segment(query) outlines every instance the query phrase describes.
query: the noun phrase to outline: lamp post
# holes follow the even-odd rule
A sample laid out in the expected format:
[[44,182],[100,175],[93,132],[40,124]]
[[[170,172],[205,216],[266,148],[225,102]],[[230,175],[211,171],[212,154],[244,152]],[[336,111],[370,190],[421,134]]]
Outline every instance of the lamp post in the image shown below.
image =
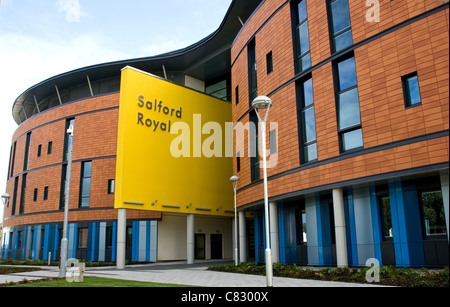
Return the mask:
[[237,187],[238,181],[241,179],[237,176],[232,176],[230,179],[230,180],[233,184],[234,192],[234,199],[235,219],[235,233],[234,237],[235,245],[235,264],[237,267],[239,263],[238,258],[238,236],[237,231],[238,233],[237,220],[237,204],[236,197]]
[[[265,96],[259,96],[253,100],[252,105],[259,120],[261,128],[262,142],[262,147],[264,183],[264,195],[265,217],[265,226],[266,248],[265,252],[266,262],[266,279],[267,287],[273,287],[273,276],[272,259],[272,255],[270,241],[270,233],[269,210],[268,198],[267,175],[266,146],[266,123],[269,113],[270,109],[273,105],[273,101],[269,98]],[[259,116],[258,110],[266,110],[266,112],[264,120]]]
[[6,193],[1,196],[4,205],[3,207],[2,224],[0,235],[0,241],[1,245],[0,252],[0,259],[2,259],[3,251],[3,236],[4,220],[5,210],[8,205],[10,197],[12,197],[8,194]]
[[[71,124],[67,131],[69,138],[68,154],[67,161],[68,159],[65,193],[64,216],[63,233],[61,241],[60,264],[60,268],[59,277],[62,278],[66,277],[66,269],[67,253],[68,241],[67,236],[68,224],[69,204],[70,186],[72,165],[73,145],[74,128]],[[72,138],[72,140],[69,139]]]

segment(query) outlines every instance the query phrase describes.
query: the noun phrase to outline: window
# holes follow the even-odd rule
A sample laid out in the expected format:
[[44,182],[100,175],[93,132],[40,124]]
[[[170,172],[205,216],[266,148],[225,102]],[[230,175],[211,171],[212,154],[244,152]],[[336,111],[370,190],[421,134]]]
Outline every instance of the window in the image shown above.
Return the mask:
[[28,174],[24,174],[22,178],[21,198],[20,201],[19,214],[25,213],[24,212],[25,201],[26,193],[27,175]]
[[315,113],[313,89],[313,81],[311,77],[305,81],[298,84],[298,94],[299,98],[298,107],[299,112],[298,116],[299,120],[299,127],[301,127],[301,131],[300,135],[301,141],[301,162],[304,163],[314,161],[318,159],[317,146],[316,130]]
[[42,145],[38,145],[38,148],[37,157],[41,157]]
[[205,89],[205,93],[208,95],[212,96],[225,101],[229,101],[231,99],[231,95],[229,95],[229,91],[231,88],[229,90],[228,86],[228,81],[226,78],[225,80],[221,80],[218,82],[212,82],[207,84]]
[[239,151],[237,154],[237,172],[240,172],[241,170],[241,154]]
[[359,98],[359,94],[357,84],[355,57],[351,57],[338,61],[335,67],[337,74],[337,111],[340,140],[341,152],[345,152],[354,149],[363,147],[363,137],[362,133],[361,122]]
[[92,161],[87,161],[82,163],[81,175],[80,194],[80,207],[84,208],[90,206],[90,201],[91,181]]
[[112,248],[113,242],[113,231],[112,227],[106,227],[106,248]]
[[113,179],[109,180],[108,181],[108,194],[114,194],[115,192],[115,180]]
[[44,195],[43,200],[48,200],[49,187],[45,187],[44,190]]
[[34,189],[33,202],[36,202],[37,201],[38,193],[38,189],[36,189],[38,188]]
[[390,199],[388,195],[384,196],[380,196],[379,198],[379,202],[381,211],[382,223],[383,236],[384,240],[391,239],[393,238],[393,229],[391,212]]
[[72,144],[73,140],[73,135],[69,136],[67,133],[67,129],[71,126],[73,126],[74,128],[75,123],[75,119],[73,118],[71,119],[67,119],[66,122],[66,128],[64,132],[65,134],[64,153],[63,161],[67,162],[68,160],[68,155],[69,145]]
[[61,210],[64,209],[65,201],[66,190],[67,182],[67,164],[63,164],[62,167],[61,178],[61,182],[60,201],[60,205],[59,209]]
[[330,24],[330,28],[332,52],[336,52],[340,51],[353,44],[351,25],[349,7],[348,0],[330,0],[329,3],[328,8]]
[[443,200],[442,191],[424,191],[420,193],[420,197],[419,201],[421,202],[423,213],[423,219],[425,231],[425,236],[446,235],[447,233],[446,221]]
[[89,231],[88,228],[79,228],[78,231],[78,248],[87,248],[88,246],[88,235]]
[[257,73],[256,52],[256,47],[255,42],[254,40],[249,43],[248,48],[248,66],[249,88],[249,103],[250,107],[251,107],[253,100],[257,97],[258,93],[257,80]]
[[275,129],[270,131],[270,155],[273,155],[278,153],[277,141],[277,137],[278,133],[277,129]]
[[235,93],[235,100],[237,106],[239,103],[239,86],[236,86]]
[[258,124],[259,122],[256,114],[254,109],[254,111],[250,112],[250,125],[253,124],[256,129],[250,129],[250,137],[251,141],[250,146],[250,160],[251,166],[250,164],[251,172],[251,182],[256,181],[260,179],[260,164],[259,145],[258,147],[259,141],[259,133]]
[[28,168],[29,159],[29,155],[31,143],[31,133],[32,132],[28,133],[26,139],[26,143],[24,159],[24,166],[23,171],[26,171]]
[[50,142],[49,141],[48,146],[47,154],[50,155],[52,154],[52,144],[54,143]]
[[270,52],[266,55],[267,75],[268,73],[268,75],[273,72],[273,58],[272,51]]
[[12,155],[11,159],[10,170],[8,179],[12,177],[13,177],[14,171],[15,158],[16,152],[16,146],[17,142],[14,142],[12,149]]
[[410,107],[418,105],[420,105],[422,101],[420,91],[418,78],[417,73],[413,73],[402,78],[404,92],[405,102],[406,107]]
[[293,13],[294,15],[293,20],[295,20],[295,27],[294,31],[295,35],[295,49],[297,65],[297,72],[301,72],[311,67],[311,62],[310,45],[309,36],[308,21],[306,0],[303,0],[294,6]]

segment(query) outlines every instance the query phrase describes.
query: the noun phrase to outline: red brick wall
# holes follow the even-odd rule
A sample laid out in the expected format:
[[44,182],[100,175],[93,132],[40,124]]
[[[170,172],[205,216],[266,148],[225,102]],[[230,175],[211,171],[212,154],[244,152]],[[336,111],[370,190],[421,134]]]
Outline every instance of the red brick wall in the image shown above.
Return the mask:
[[[117,213],[114,209],[114,194],[108,194],[108,180],[115,179],[115,169],[116,161],[119,93],[93,98],[61,106],[47,111],[35,116],[24,123],[18,128],[13,137],[12,143],[17,142],[15,157],[14,173],[7,183],[7,192],[13,197],[15,177],[19,175],[15,215],[11,218],[12,198],[5,214],[5,226],[26,225],[63,222],[63,212],[59,210],[60,202],[61,179],[64,145],[66,118],[75,117],[75,127],[73,159],[70,198],[70,221],[86,221],[109,220],[117,219]],[[88,210],[79,209],[79,199],[81,168],[82,160],[92,160],[92,173],[90,206]],[[24,156],[25,152],[26,136],[30,130],[32,134],[30,148],[24,214],[19,214]],[[160,218],[160,213],[153,213],[133,211],[129,210],[127,218],[131,219],[152,218]],[[43,199],[45,187],[49,187],[48,200]],[[47,154],[48,142],[52,142],[52,154]],[[42,145],[41,157],[37,157],[38,145]],[[33,201],[35,189],[38,189],[37,201]]]
[[[410,24],[354,49],[357,73],[364,143],[366,149],[449,129],[449,10],[447,9]],[[325,64],[312,70],[314,92],[317,139],[319,162],[332,158],[341,158],[337,161],[309,168],[269,181],[269,197],[283,194],[364,177],[441,163],[449,162],[449,137],[442,137],[360,155],[346,159],[340,152],[330,43],[326,10],[326,1],[307,0],[310,46],[313,66],[325,61]],[[233,121],[247,122],[249,109],[247,49],[246,44],[254,37],[256,44],[258,75],[258,95],[267,95],[295,77],[290,5],[281,1],[266,1],[247,23],[237,38],[232,48]],[[300,167],[299,144],[295,81],[271,95],[274,105],[270,112],[269,122],[278,122],[278,166],[268,170],[269,177]],[[407,20],[443,4],[438,1],[380,1],[380,23],[370,23],[366,21],[366,2],[349,0],[354,44],[360,42]],[[241,157],[241,171],[237,174],[237,162],[235,158],[234,171],[240,178],[239,188],[244,188],[238,195],[239,205],[250,204],[263,198],[263,184],[250,185],[250,157]],[[417,71],[423,103],[419,107],[405,108],[401,76]],[[266,74],[266,54],[271,51],[273,55],[274,73]],[[235,104],[235,89],[239,85],[239,106]],[[266,143],[269,147],[269,130]]]

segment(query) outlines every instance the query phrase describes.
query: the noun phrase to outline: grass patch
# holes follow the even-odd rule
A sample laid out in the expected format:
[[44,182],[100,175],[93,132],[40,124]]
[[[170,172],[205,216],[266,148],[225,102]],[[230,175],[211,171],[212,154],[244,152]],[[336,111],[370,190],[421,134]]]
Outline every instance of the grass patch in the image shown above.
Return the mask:
[[4,266],[0,266],[0,275],[4,275],[18,273],[29,272],[33,271],[37,271],[42,270],[38,268],[26,267],[16,267]]
[[18,283],[10,283],[3,286],[8,287],[48,287],[55,288],[53,287],[76,288],[85,288],[100,287],[104,288],[119,287],[131,287],[135,288],[142,287],[191,287],[193,286],[181,285],[167,284],[148,282],[132,281],[116,279],[111,279],[96,277],[86,277],[85,275],[83,283],[70,283],[65,280],[67,279],[51,279],[34,281],[30,281],[24,280]]
[[[444,270],[410,269],[412,268],[398,268],[390,266],[385,266],[380,268],[380,281],[379,285],[384,285],[406,287],[449,287],[449,274],[448,267]],[[366,273],[370,268],[351,269],[349,268],[330,268],[316,269],[299,267],[295,265],[285,265],[277,263],[273,265],[273,275],[279,277],[285,277],[303,279],[357,283],[367,284],[366,277]],[[266,275],[265,266],[252,263],[241,263],[237,268],[234,264],[228,265],[209,266],[209,270],[216,271],[235,273],[259,275]]]

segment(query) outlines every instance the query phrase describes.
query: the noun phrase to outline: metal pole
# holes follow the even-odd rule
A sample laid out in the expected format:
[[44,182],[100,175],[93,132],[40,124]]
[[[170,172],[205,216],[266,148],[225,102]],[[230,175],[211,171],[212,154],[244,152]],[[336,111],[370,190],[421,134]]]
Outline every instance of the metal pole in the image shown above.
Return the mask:
[[[70,188],[71,176],[72,163],[73,145],[74,127],[71,125],[67,131],[68,136],[69,134],[68,158],[67,173],[66,178],[64,214],[63,235],[61,242],[60,263],[60,269],[59,278],[65,278],[66,274],[67,249],[68,245],[67,233],[68,225],[69,203]],[[69,139],[72,138],[72,140]]]
[[237,203],[236,199],[237,189],[237,182],[233,184],[234,186],[234,198],[235,216],[235,264],[237,267],[239,263],[238,256],[238,229],[237,222],[238,224],[237,213]]
[[[269,207],[268,200],[267,170],[266,151],[266,120],[262,121],[261,122],[262,146],[263,156],[263,163],[264,185],[264,195],[265,217],[265,224],[266,248],[265,252],[266,260],[266,279],[267,287],[273,287],[273,278],[272,257],[270,239]],[[265,118],[267,119],[268,110]]]

